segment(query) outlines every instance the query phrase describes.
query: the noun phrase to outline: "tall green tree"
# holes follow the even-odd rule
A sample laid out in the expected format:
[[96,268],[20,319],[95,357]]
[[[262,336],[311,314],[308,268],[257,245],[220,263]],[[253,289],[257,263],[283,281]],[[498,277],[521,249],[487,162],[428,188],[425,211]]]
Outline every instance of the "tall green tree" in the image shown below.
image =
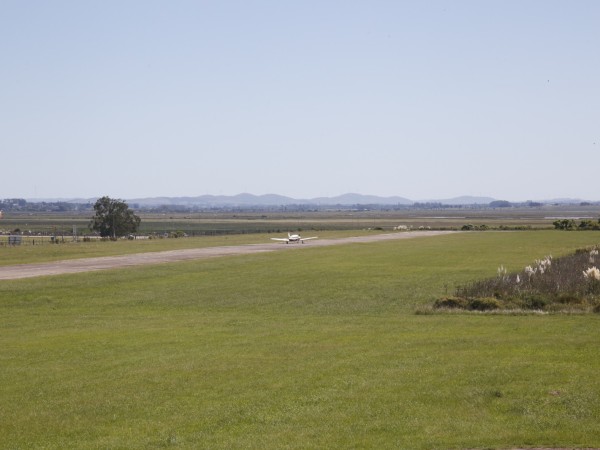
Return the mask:
[[112,199],[108,196],[104,196],[96,201],[94,206],[95,214],[89,225],[90,229],[97,232],[104,237],[111,237],[115,238],[136,232],[139,227],[141,220],[129,207],[123,200],[116,199]]

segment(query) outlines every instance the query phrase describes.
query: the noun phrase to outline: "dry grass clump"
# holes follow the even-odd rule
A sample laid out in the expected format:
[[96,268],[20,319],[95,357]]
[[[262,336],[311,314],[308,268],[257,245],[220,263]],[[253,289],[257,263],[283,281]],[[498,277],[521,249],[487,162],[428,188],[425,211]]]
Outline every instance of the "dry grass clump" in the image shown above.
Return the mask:
[[555,259],[549,256],[535,262],[518,272],[510,273],[501,264],[495,277],[473,282],[457,288],[454,296],[437,300],[434,305],[434,309],[460,309],[476,311],[515,310],[532,310],[553,312],[568,311],[600,312],[600,256],[600,245],[577,250],[574,254]]

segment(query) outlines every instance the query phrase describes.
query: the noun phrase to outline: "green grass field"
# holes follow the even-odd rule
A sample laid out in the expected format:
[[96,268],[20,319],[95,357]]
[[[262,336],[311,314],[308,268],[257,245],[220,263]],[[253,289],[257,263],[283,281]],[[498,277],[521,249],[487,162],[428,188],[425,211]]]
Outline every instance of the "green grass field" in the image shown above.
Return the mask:
[[[586,218],[596,220],[600,214],[600,207],[596,205],[573,205],[545,205],[541,207],[522,207],[500,208],[463,207],[436,209],[390,209],[370,208],[314,210],[252,211],[233,211],[219,210],[199,212],[172,212],[166,213],[137,211],[141,218],[139,234],[162,233],[182,231],[191,236],[210,236],[265,233],[284,233],[288,231],[331,231],[381,228],[389,231],[400,224],[417,229],[421,226],[436,229],[461,229],[463,225],[487,226],[493,229],[528,227],[536,229],[554,229],[553,222],[556,218]],[[90,233],[89,224],[94,214],[92,210],[80,212],[40,212],[6,211],[0,223],[0,246],[2,242],[2,234],[8,234],[18,230],[26,235],[53,235],[67,239],[75,233],[80,237]]]
[[500,264],[513,271],[551,253],[554,257],[600,241],[599,232],[538,231],[467,233],[448,236],[317,248],[162,265],[133,269],[0,282],[0,448],[131,448],[398,448],[413,449],[549,447],[600,447],[600,315],[417,315],[414,311],[469,280],[494,275]]

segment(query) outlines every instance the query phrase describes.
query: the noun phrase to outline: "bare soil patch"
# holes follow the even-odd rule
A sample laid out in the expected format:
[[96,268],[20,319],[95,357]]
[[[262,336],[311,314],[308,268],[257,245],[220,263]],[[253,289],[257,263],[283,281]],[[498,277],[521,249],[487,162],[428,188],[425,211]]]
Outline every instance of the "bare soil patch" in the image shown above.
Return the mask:
[[68,260],[52,262],[19,265],[0,267],[0,280],[20,279],[33,277],[57,275],[140,266],[219,257],[278,251],[288,251],[316,247],[357,243],[375,242],[388,240],[438,236],[443,234],[456,233],[455,231],[414,231],[335,239],[325,239],[313,240],[304,244],[267,243],[178,250],[103,257]]

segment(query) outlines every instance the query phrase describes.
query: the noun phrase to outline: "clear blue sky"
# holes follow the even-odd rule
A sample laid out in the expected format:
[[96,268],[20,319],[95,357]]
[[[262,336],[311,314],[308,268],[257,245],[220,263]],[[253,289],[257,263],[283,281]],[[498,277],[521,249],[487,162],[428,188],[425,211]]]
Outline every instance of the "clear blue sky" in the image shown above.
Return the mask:
[[154,1],[146,0],[92,1],[0,0],[0,152],[2,159],[0,198],[34,198],[192,196],[207,194],[274,193],[300,198],[337,195],[348,192],[387,196],[398,195],[417,200],[479,194],[513,201],[567,197],[600,201],[600,1],[505,0],[491,1],[284,1]]

